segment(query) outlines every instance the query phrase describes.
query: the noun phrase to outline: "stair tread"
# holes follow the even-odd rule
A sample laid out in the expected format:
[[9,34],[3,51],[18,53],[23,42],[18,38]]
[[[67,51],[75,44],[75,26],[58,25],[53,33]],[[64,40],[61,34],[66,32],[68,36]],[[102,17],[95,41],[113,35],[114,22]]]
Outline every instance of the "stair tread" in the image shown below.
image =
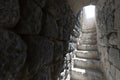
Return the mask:
[[84,44],[78,44],[77,47],[78,50],[91,50],[89,51],[93,50],[97,50],[97,45],[95,44],[96,45]]
[[96,29],[94,28],[90,28],[92,29],[82,29],[82,32],[86,33],[84,32],[90,32],[88,33],[92,32],[96,32]]
[[71,74],[71,78],[74,80],[88,80],[86,79],[91,80],[103,80],[103,77],[102,72],[98,71],[90,70],[86,69],[72,68]]
[[[98,71],[96,70],[85,69],[77,68],[73,68],[70,70],[75,71],[79,73],[86,74],[87,71],[88,73],[88,74],[101,76],[102,75],[102,71],[101,73],[98,69]],[[96,74],[91,74],[94,73]]]
[[95,51],[96,50],[91,51],[85,50],[87,51],[83,50],[84,51],[80,50],[76,50],[74,51],[83,52],[98,52],[97,50]]
[[94,52],[99,52],[96,50],[91,51],[85,50],[87,51],[83,50],[75,50],[75,52],[85,52],[83,53],[89,52],[87,53]]
[[100,68],[100,61],[98,60],[92,59],[88,59],[78,58],[74,58],[72,59],[74,64],[73,66],[76,68],[89,69],[95,70],[99,70]]
[[93,58],[91,59],[99,59],[99,55],[97,51],[82,51],[76,50],[72,53],[75,54],[77,58],[82,58],[89,59]]
[[96,61],[96,62],[100,60],[92,59],[93,58],[89,59],[81,58],[74,57],[76,58],[72,58],[75,59],[83,61]]
[[92,44],[94,45],[90,44],[85,44],[83,43],[78,46],[97,46],[97,44]]
[[78,41],[80,42],[84,41],[89,42],[97,42],[97,40],[95,39],[88,39],[82,38]]

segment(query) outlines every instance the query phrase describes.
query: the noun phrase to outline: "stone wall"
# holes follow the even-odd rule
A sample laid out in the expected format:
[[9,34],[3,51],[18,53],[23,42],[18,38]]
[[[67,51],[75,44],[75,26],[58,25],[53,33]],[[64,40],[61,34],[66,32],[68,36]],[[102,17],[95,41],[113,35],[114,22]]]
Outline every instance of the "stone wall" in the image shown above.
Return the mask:
[[119,47],[120,43],[120,1],[118,0],[99,0],[97,3],[96,8],[97,6],[96,12],[97,18],[96,16],[97,21],[97,25],[98,41],[98,48],[99,52],[101,55],[101,59],[102,65],[101,67],[107,79],[108,80],[120,80],[120,45]]
[[71,10],[72,9],[74,14],[77,15],[81,9],[85,6],[89,5],[90,4],[97,4],[95,3],[99,0],[67,0],[70,6],[71,6]]
[[71,10],[67,4],[66,0],[1,0],[0,3],[0,80],[57,80],[57,78],[60,73],[64,68],[63,66],[64,62],[64,58],[65,54],[73,50],[75,48],[74,47],[69,46],[70,42],[72,43],[76,42],[76,36],[78,36],[79,35],[77,29],[79,27],[74,27],[76,21],[74,16],[73,15]]

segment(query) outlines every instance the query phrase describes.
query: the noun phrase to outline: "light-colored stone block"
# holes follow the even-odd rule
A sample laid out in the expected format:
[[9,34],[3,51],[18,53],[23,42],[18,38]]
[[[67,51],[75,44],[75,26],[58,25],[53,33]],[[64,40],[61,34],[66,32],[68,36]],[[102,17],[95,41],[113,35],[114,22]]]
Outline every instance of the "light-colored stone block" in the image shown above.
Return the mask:
[[110,48],[109,51],[109,61],[112,62],[113,65],[118,66],[119,66],[118,62],[119,64],[119,55],[120,53],[118,52],[120,51],[114,48]]
[[120,80],[120,70],[116,69],[116,80]]
[[109,44],[112,45],[117,45],[118,41],[117,35],[114,33],[113,32],[110,36],[109,40]]
[[113,79],[115,80],[116,78],[116,69],[114,65],[111,65],[110,73]]

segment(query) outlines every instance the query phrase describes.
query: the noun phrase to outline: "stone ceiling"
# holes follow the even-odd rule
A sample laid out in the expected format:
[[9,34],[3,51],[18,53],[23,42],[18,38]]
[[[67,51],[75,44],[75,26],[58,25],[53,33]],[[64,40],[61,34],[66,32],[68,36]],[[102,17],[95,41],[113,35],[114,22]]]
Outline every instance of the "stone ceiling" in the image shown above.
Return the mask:
[[71,7],[71,8],[76,16],[77,12],[78,13],[81,8],[85,6],[91,4],[89,3],[94,4],[99,0],[67,0],[69,4]]

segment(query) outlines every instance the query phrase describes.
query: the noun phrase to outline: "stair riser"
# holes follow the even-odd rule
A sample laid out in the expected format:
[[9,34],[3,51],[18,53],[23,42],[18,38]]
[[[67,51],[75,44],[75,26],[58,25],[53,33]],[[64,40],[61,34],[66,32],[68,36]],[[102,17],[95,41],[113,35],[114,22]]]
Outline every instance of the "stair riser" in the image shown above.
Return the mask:
[[97,50],[97,46],[95,45],[78,45],[77,49],[78,47],[78,50]]
[[96,28],[86,29],[82,28],[82,32],[96,32]]
[[97,35],[96,32],[94,33],[82,33],[81,36],[83,38],[91,38],[89,39],[93,38],[96,38]]
[[81,52],[83,51],[79,52],[74,52],[76,56],[76,57],[80,58],[93,59],[99,59],[99,55],[98,55],[97,51],[85,52]]
[[71,71],[71,80],[103,80],[102,77],[94,76],[87,74],[83,74],[75,71]]
[[83,35],[79,38],[82,40],[88,40],[86,39],[92,40],[96,40],[96,36],[94,35]]
[[87,40],[79,40],[79,44],[94,44],[92,45],[97,44],[97,41],[93,39],[94,40],[90,40],[86,39]]
[[100,69],[100,65],[99,61],[93,60],[89,60],[85,61],[74,59],[74,67],[77,68],[87,69],[98,70]]

